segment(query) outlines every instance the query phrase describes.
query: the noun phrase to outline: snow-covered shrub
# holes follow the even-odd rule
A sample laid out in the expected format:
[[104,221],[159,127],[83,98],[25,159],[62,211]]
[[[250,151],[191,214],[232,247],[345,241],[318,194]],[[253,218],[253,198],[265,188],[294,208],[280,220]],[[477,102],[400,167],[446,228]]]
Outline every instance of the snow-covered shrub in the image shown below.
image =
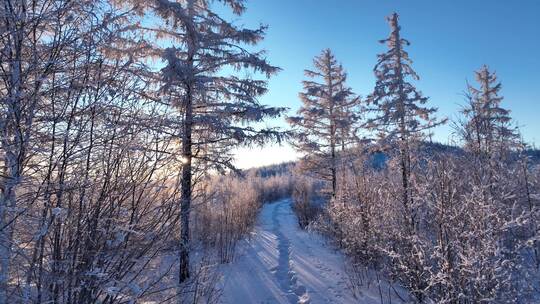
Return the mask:
[[267,203],[290,197],[292,192],[295,177],[291,173],[289,168],[283,169],[286,171],[278,172],[271,174],[264,174],[265,168],[253,169],[247,172],[245,178],[252,188],[253,186],[258,194],[258,200],[262,203]]
[[283,174],[269,175],[261,174],[261,169],[253,169],[242,176],[231,175],[223,176],[215,176],[207,180],[200,191],[193,214],[194,222],[194,236],[209,249],[215,249],[221,263],[231,262],[234,258],[237,242],[243,238],[248,236],[252,229],[262,204],[290,196],[292,177],[287,171]]
[[253,225],[260,207],[261,203],[258,199],[258,194],[254,186],[245,180],[229,177],[217,177],[210,182],[207,192],[198,204],[198,208],[194,212],[194,234],[206,247],[215,249],[221,263],[226,263],[232,261],[237,243],[240,239],[249,233]]
[[[486,302],[509,303],[526,303],[535,300],[534,284],[539,280],[537,258],[537,247],[538,195],[540,187],[536,168],[529,166],[524,168],[521,161],[493,162],[488,170],[479,170],[474,163],[478,160],[471,154],[457,156],[449,153],[416,160],[412,176],[412,196],[414,203],[408,213],[404,212],[398,191],[401,180],[392,158],[388,162],[388,169],[382,171],[370,170],[364,172],[365,176],[360,184],[353,183],[354,175],[348,176],[336,198],[327,205],[317,227],[332,238],[347,254],[354,269],[362,269],[361,265],[382,271],[408,289],[417,301],[430,300],[440,303],[471,303]],[[413,214],[415,228],[411,230],[405,214]],[[363,278],[361,274],[351,273],[348,278],[359,280]],[[357,197],[346,193],[358,193]],[[369,219],[364,224],[363,218]]]
[[318,198],[317,189],[317,182],[314,180],[307,177],[297,177],[294,182],[294,187],[292,195],[293,201],[292,208],[297,216],[299,226],[304,229],[311,223],[314,221],[320,212],[320,198]]
[[[181,295],[177,298],[181,299],[176,303],[183,304],[214,304],[219,302],[221,295],[221,291],[219,287],[219,283],[222,278],[216,263],[213,260],[213,258],[204,257],[201,261],[196,261],[197,268],[195,267],[188,281],[180,286],[179,290],[177,292]],[[162,301],[167,301],[167,299],[162,299]]]

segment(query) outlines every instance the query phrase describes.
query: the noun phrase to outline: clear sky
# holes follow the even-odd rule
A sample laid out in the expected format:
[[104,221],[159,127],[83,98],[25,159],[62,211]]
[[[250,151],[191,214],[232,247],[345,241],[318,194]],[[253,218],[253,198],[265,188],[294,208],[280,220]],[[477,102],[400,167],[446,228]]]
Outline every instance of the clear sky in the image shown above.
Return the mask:
[[[464,101],[462,96],[467,80],[474,82],[474,72],[484,63],[496,71],[502,84],[503,106],[512,110],[512,115],[520,127],[526,141],[540,147],[540,0],[507,1],[503,0],[455,0],[449,1],[407,0],[335,0],[331,1],[313,0],[248,0],[247,11],[236,23],[248,26],[263,23],[269,25],[267,38],[259,45],[268,51],[268,58],[272,64],[279,66],[284,70],[271,79],[268,94],[261,98],[261,102],[269,105],[290,107],[292,115],[300,106],[298,95],[302,88],[303,70],[311,67],[312,59],[325,48],[331,48],[349,73],[348,83],[356,93],[366,97],[372,89],[375,81],[372,70],[376,62],[376,54],[383,52],[386,48],[377,41],[388,36],[389,29],[384,17],[395,11],[399,14],[403,37],[413,43],[408,49],[414,68],[422,79],[415,84],[425,95],[430,97],[430,104],[439,108],[439,117],[455,118]],[[242,168],[264,165],[293,159],[297,156],[290,147],[286,145],[281,147],[270,146],[260,149],[240,149],[237,154],[237,165]],[[445,143],[449,141],[452,131],[449,125],[435,129],[435,140]],[[283,120],[268,123],[287,127]]]

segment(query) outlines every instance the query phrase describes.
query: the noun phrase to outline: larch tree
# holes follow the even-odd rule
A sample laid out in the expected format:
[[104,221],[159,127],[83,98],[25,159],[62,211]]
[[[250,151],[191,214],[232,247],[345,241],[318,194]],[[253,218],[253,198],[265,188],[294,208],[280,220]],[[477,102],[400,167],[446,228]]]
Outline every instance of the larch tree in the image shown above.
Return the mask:
[[412,142],[420,139],[425,131],[431,129],[442,121],[435,121],[431,116],[436,112],[436,108],[426,107],[428,98],[423,96],[421,92],[416,89],[409,79],[418,80],[418,76],[411,66],[412,61],[404,48],[410,45],[409,41],[402,38],[400,32],[401,28],[398,23],[398,14],[394,13],[387,18],[391,29],[390,37],[379,42],[388,45],[388,51],[378,55],[378,61],[374,69],[376,80],[374,92],[367,98],[375,115],[369,119],[368,126],[379,134],[385,143],[397,143],[400,159],[400,168],[402,179],[402,204],[408,214],[409,228],[414,227],[414,214],[410,210],[412,202],[411,189],[411,150]]
[[[197,169],[202,167],[221,172],[228,169],[233,169],[231,150],[240,145],[261,144],[269,140],[282,140],[284,133],[275,128],[264,127],[260,128],[254,127],[252,123],[260,123],[266,119],[280,116],[286,109],[264,106],[257,99],[267,91],[267,79],[280,70],[266,60],[264,51],[253,51],[254,47],[264,38],[267,27],[262,25],[254,29],[242,28],[221,17],[214,9],[216,2],[231,9],[234,15],[241,16],[246,8],[244,0],[223,0],[219,1],[195,0],[170,1],[166,0],[140,1],[129,1],[135,10],[140,10],[142,17],[148,10],[162,21],[160,26],[152,28],[145,27],[143,21],[138,28],[161,41],[161,46],[154,45],[152,54],[160,57],[164,64],[160,74],[162,100],[176,109],[181,117],[181,129],[177,132],[180,145],[180,156],[182,161],[180,215],[181,221],[179,255],[180,266],[179,275],[179,284],[186,282],[190,276],[189,256],[190,248],[190,226],[189,222],[194,186],[193,179],[195,174],[202,173]],[[255,77],[241,77],[239,72],[251,72]]]
[[495,153],[499,154],[504,152],[509,146],[518,144],[519,137],[516,128],[511,125],[512,120],[510,116],[510,111],[500,106],[503,98],[500,94],[502,86],[498,81],[496,73],[489,70],[488,66],[484,65],[479,70],[475,72],[476,80],[481,87],[477,88],[468,84],[467,96],[468,102],[463,112],[467,120],[462,130],[466,145],[473,152],[491,157]]
[[396,189],[396,196],[400,197],[402,229],[396,231],[393,242],[393,272],[404,271],[403,282],[421,302],[424,297],[423,291],[427,286],[424,278],[429,271],[429,265],[426,265],[425,252],[425,243],[419,231],[419,224],[422,219],[418,216],[421,210],[414,198],[413,172],[414,148],[422,139],[427,131],[443,121],[436,121],[433,116],[437,108],[425,107],[428,98],[423,96],[421,92],[416,89],[411,80],[419,80],[418,76],[411,66],[412,62],[407,52],[404,48],[411,43],[401,37],[401,29],[398,23],[398,14],[394,13],[387,18],[391,29],[390,37],[379,42],[386,44],[388,48],[386,52],[378,55],[378,61],[374,69],[376,80],[374,91],[367,99],[374,114],[368,121],[368,127],[380,134],[382,144],[397,147],[401,189]]
[[294,145],[297,150],[305,155],[302,161],[304,169],[331,183],[331,196],[335,196],[337,191],[338,149],[344,150],[353,141],[355,125],[358,120],[358,107],[361,99],[354,95],[350,88],[346,85],[347,76],[342,66],[337,61],[331,50],[327,49],[313,60],[314,70],[305,70],[305,75],[310,79],[303,81],[304,91],[299,94],[301,100],[303,104],[295,116],[288,117],[288,121],[294,130]]

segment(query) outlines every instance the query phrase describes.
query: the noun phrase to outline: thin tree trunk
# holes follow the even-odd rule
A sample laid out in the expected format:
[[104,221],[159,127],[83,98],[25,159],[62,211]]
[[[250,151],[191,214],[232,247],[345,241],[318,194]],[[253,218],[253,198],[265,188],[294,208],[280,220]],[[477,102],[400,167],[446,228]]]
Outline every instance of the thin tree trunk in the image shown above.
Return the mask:
[[[403,189],[402,196],[403,204],[406,214],[406,220],[410,222],[409,224],[411,229],[410,233],[412,233],[414,229],[414,220],[412,214],[412,210],[410,210],[409,182],[410,176],[410,155],[408,137],[406,126],[406,116],[405,101],[407,97],[404,92],[403,83],[403,74],[401,46],[401,40],[399,31],[396,31],[395,36],[397,53],[395,72],[399,81],[398,86],[399,104],[398,108],[400,117],[399,125],[400,131],[400,148],[399,146],[401,162],[400,164],[402,176],[402,183]],[[394,14],[395,22],[397,25],[397,16]]]
[[190,241],[189,220],[192,195],[192,125],[193,121],[192,112],[192,96],[191,89],[188,87],[186,99],[184,125],[182,139],[182,152],[183,162],[181,184],[181,204],[180,208],[181,216],[180,247],[179,257],[180,259],[180,268],[179,283],[182,284],[190,277],[189,268],[189,246]]
[[[182,141],[182,158],[183,162],[181,184],[181,201],[180,212],[181,218],[180,241],[179,260],[180,264],[179,275],[179,284],[186,282],[190,276],[190,226],[189,222],[190,218],[190,212],[192,197],[192,137],[193,115],[193,79],[195,75],[191,75],[185,83],[186,87],[184,109],[184,115]],[[196,30],[188,22],[187,26],[188,30],[187,49],[187,65],[193,70],[197,42],[196,37]],[[194,2],[191,0],[188,3],[188,15],[192,18],[194,15]]]

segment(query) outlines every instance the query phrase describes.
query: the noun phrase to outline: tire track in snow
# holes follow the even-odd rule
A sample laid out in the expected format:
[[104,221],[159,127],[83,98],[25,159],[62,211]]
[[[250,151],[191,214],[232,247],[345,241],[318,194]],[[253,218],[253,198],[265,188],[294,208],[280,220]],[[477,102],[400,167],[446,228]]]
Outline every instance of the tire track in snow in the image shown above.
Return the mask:
[[280,231],[279,210],[281,210],[282,202],[273,209],[272,215],[273,231],[277,238],[278,260],[277,268],[273,270],[283,292],[285,293],[290,304],[309,304],[310,299],[305,286],[299,284],[296,274],[293,269],[291,258],[291,247],[290,240]]

